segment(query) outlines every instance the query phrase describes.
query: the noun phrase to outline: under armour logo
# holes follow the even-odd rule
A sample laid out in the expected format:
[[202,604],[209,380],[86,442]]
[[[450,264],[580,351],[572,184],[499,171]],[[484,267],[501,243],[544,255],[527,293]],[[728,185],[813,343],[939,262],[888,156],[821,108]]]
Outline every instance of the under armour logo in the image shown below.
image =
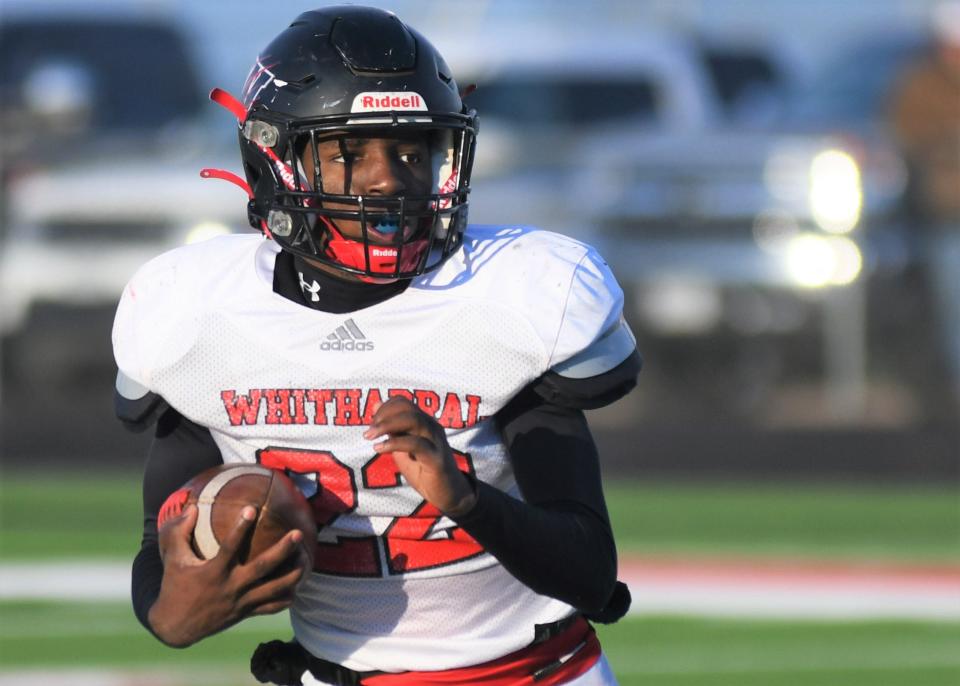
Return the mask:
[[305,280],[302,272],[298,272],[300,287],[305,294],[309,293],[312,302],[318,302],[320,298],[318,294],[321,289],[320,284],[314,279],[310,285]]

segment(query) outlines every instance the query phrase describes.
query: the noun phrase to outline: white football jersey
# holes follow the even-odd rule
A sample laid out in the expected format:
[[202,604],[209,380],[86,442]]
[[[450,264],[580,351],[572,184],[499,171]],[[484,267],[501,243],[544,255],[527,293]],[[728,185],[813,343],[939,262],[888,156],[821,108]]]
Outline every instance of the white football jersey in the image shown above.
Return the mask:
[[533,640],[535,624],[555,621],[574,612],[568,604],[535,593],[512,577],[467,534],[406,485],[389,455],[378,456],[362,435],[379,403],[397,394],[411,398],[444,427],[461,469],[517,498],[521,498],[504,445],[492,418],[519,390],[551,368],[579,357],[621,320],[622,294],[604,262],[590,247],[566,237],[527,228],[471,226],[462,249],[438,271],[415,279],[403,293],[371,307],[345,314],[330,314],[297,304],[272,291],[276,244],[253,235],[234,235],[180,248],[155,258],[136,273],[123,294],[112,334],[119,372],[161,396],[182,415],[210,429],[226,463],[257,462],[292,473],[314,506],[320,530],[315,570],[301,588],[290,614],[296,637],[312,654],[357,670],[436,670],[478,664],[521,648]]

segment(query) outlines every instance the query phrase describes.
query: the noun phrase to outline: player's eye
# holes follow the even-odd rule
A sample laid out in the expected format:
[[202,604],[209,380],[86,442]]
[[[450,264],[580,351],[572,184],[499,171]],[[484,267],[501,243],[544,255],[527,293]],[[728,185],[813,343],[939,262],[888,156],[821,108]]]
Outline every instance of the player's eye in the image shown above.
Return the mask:
[[321,161],[326,163],[341,164],[351,163],[356,159],[358,151],[355,146],[351,145],[350,141],[340,141],[336,139],[329,139],[318,142],[317,153]]
[[410,166],[415,166],[419,165],[423,162],[424,158],[423,154],[419,150],[415,151],[401,151],[398,156],[401,161]]

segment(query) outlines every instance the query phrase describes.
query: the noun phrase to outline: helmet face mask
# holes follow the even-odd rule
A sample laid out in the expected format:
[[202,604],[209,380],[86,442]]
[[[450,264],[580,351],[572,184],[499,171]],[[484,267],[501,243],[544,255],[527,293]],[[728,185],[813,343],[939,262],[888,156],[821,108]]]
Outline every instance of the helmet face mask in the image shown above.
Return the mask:
[[[476,134],[476,112],[466,110],[444,60],[425,39],[388,12],[349,5],[304,13],[266,48],[248,77],[243,96],[246,117],[240,126],[240,146],[252,197],[248,206],[251,224],[266,231],[283,249],[363,280],[407,279],[436,269],[459,248],[467,222],[469,184]],[[375,139],[385,145],[407,142],[426,150],[428,168],[410,182],[371,193],[353,183],[350,146]],[[334,145],[342,152],[342,179],[331,179],[317,147]]]

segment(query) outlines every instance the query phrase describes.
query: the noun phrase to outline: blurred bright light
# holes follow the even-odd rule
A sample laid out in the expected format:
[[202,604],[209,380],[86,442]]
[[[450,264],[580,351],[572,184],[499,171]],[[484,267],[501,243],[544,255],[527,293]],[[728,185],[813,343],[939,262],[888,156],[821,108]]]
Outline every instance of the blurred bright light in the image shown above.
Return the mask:
[[848,238],[836,236],[827,238],[836,256],[836,267],[831,281],[831,285],[847,285],[856,280],[862,271],[863,263],[862,253],[856,243]]
[[660,277],[641,289],[636,300],[639,314],[651,329],[663,335],[696,335],[705,333],[715,327],[721,319],[723,305],[720,293],[713,285],[694,276],[678,275]]
[[201,222],[192,227],[186,234],[184,240],[185,245],[203,241],[220,236],[231,234],[231,230],[226,225],[216,222]]
[[788,273],[795,283],[804,288],[819,288],[850,284],[858,277],[862,270],[863,261],[861,252],[856,244],[848,238],[836,236],[824,236],[808,233],[797,236],[790,240],[785,255]]
[[828,149],[817,154],[811,162],[809,174],[809,203],[812,216],[819,226],[826,231],[833,233],[845,233],[851,231],[857,224],[861,215],[863,200],[860,169],[856,162],[848,153],[835,149]]

